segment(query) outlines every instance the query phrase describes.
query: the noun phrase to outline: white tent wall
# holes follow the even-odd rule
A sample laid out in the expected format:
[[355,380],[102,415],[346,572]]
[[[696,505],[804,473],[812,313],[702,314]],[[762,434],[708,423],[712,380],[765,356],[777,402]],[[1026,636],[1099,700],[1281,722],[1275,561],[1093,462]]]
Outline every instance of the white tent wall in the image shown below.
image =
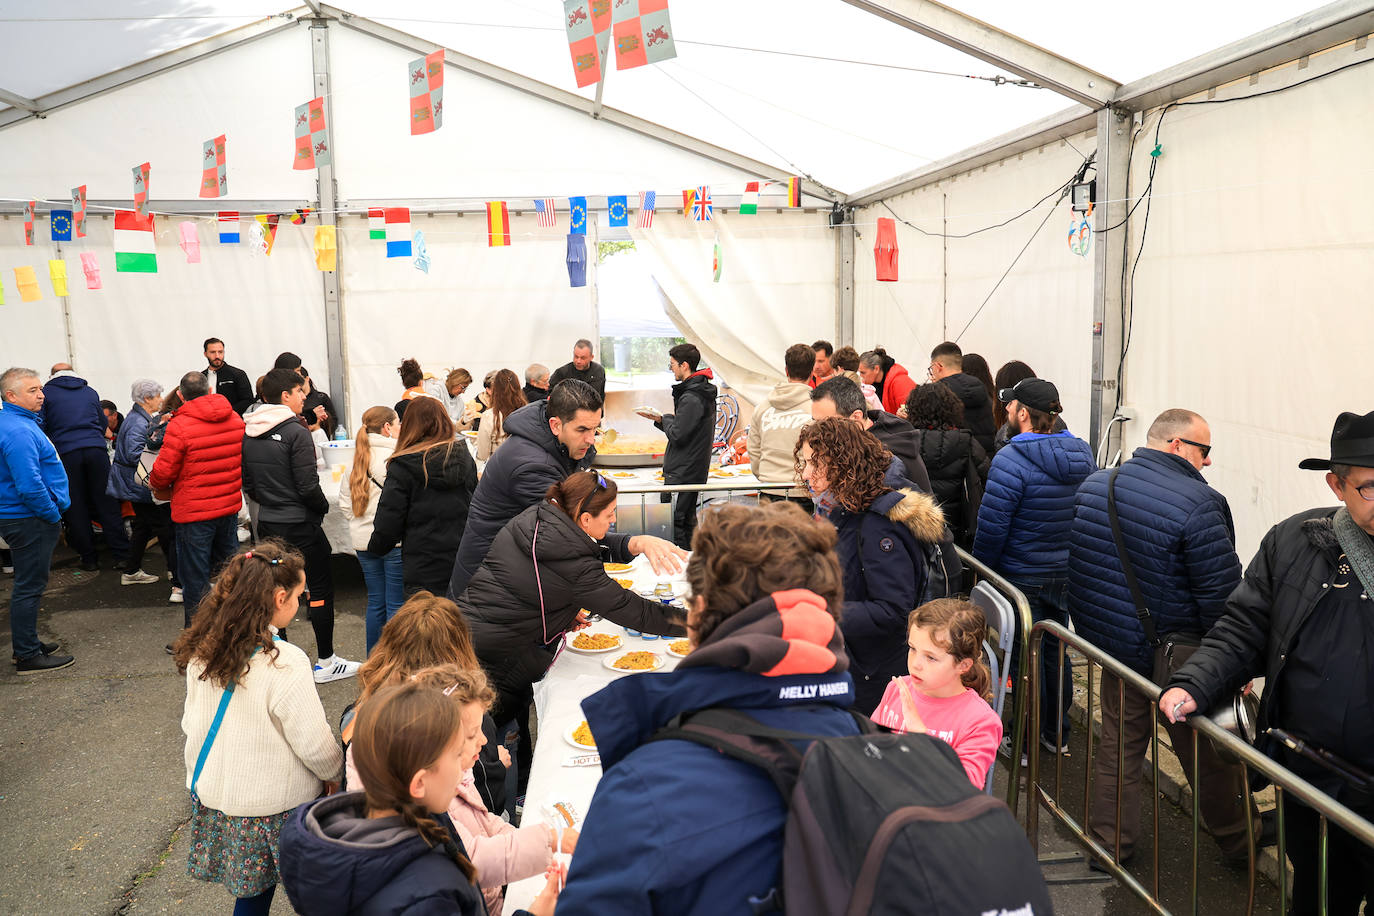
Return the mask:
[[[877,218],[893,216],[882,203],[855,210],[855,347],[862,351],[881,344],[919,382],[924,380],[931,349],[946,338],[956,340],[965,351],[983,354],[994,372],[1005,362],[1018,358],[1058,385],[1070,428],[1087,436],[1090,403],[1093,260],[1072,254],[1065,240],[1070,218],[1067,201],[1056,203],[1054,198],[1006,226],[962,239],[942,239],[938,234],[960,234],[995,224],[1019,213],[1071,178],[1095,144],[1092,133],[1060,141],[886,200],[898,216],[935,235],[924,235],[898,221],[899,281],[877,282],[873,251]],[[1033,234],[1034,240],[998,288],[998,280]],[[1035,234],[1051,207],[1047,224]]]

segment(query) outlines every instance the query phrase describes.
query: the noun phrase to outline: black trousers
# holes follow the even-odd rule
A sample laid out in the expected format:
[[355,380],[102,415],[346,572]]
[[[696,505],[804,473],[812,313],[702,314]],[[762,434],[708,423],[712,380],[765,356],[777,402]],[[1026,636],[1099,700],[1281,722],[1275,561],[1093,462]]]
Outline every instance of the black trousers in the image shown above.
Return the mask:
[[[1328,822],[1328,866],[1327,870],[1328,912],[1331,916],[1357,916],[1363,899],[1374,905],[1374,851],[1340,828]],[[1304,805],[1289,794],[1285,796],[1285,851],[1293,867],[1293,913],[1297,916],[1315,916],[1319,911],[1319,815],[1315,810]],[[1353,804],[1343,799],[1348,806],[1366,818],[1374,817],[1374,805]]]
[[117,567],[122,567],[126,561],[129,544],[124,529],[118,501],[106,493],[110,465],[109,456],[105,448],[92,446],[72,450],[59,456],[68,476],[71,505],[63,515],[68,544],[77,552],[84,563],[96,563],[97,555],[91,527],[92,519],[101,523],[104,538]]
[[676,545],[690,551],[692,535],[696,526],[696,508],[700,494],[696,491],[668,493],[661,494],[661,503],[673,502],[673,540]]
[[334,655],[333,635],[335,622],[334,603],[334,591],[331,566],[331,549],[320,522],[278,523],[260,519],[258,525],[259,538],[278,538],[300,551],[305,559],[306,584],[310,594],[308,617],[316,638],[318,658],[324,659]]
[[[533,748],[529,720],[533,697],[532,685],[527,684],[518,689],[505,685],[493,684],[497,692],[497,700],[490,714],[497,727],[498,734],[503,733],[510,722],[514,721],[518,727],[518,741],[516,753],[516,761],[518,765],[517,782],[517,797],[523,797],[528,785],[532,764]],[[555,740],[557,736],[546,736],[545,740]]]
[[176,569],[175,542],[169,504],[159,505],[151,503],[130,502],[135,515],[132,521],[128,563],[123,570],[127,573],[135,573],[141,568],[147,544],[151,538],[156,537],[174,584],[179,586]]

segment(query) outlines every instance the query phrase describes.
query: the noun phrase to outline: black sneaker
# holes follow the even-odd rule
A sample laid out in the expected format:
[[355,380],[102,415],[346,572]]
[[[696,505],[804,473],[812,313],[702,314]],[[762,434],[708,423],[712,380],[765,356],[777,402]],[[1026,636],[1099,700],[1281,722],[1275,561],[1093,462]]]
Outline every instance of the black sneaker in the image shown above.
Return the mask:
[[16,664],[18,674],[23,675],[46,672],[68,667],[74,665],[74,657],[67,655],[53,655],[45,653],[40,654],[26,659],[19,660]]
[[[61,648],[60,643],[48,643],[40,642],[40,653],[46,655],[51,655],[55,653]],[[12,656],[12,663],[16,665],[19,661],[18,656]]]
[[91,561],[84,561],[80,563],[80,569],[84,571],[91,572],[98,571],[100,567],[98,561],[93,560]]

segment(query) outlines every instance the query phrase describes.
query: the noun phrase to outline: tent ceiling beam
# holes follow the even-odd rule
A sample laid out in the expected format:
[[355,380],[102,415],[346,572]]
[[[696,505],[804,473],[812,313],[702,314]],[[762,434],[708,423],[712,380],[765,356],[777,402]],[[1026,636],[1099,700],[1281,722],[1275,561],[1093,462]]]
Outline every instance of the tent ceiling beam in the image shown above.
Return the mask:
[[[785,180],[792,176],[784,169],[737,153],[616,109],[603,106],[599,112],[599,119],[685,151],[764,179]],[[448,65],[592,117],[595,109],[594,101],[451,49],[445,49],[445,60]],[[361,17],[349,15],[334,7],[323,5],[325,15],[338,17],[343,25],[402,48],[423,54],[424,48],[433,44],[409,34]],[[843,195],[803,177],[802,191],[811,197],[829,202],[843,199]]]
[[933,0],[845,0],[846,3],[1062,94],[1072,100],[1093,109],[1107,106],[1119,87],[1118,83],[1073,61]]
[[39,110],[38,101],[7,91],[0,87],[0,101],[7,104],[36,114]]
[[[301,199],[232,200],[222,198],[210,200],[203,199],[173,200],[153,199],[148,202],[153,215],[168,218],[182,217],[191,218],[214,218],[220,210],[239,212],[245,217],[260,213],[287,213],[299,209],[317,207],[315,200]],[[134,202],[130,199],[92,199],[87,201],[89,219],[111,217],[116,209],[134,209]],[[38,200],[36,210],[45,214],[53,209],[71,209],[70,200],[55,199],[51,200]],[[24,203],[16,201],[0,201],[0,216],[21,215],[24,211]]]

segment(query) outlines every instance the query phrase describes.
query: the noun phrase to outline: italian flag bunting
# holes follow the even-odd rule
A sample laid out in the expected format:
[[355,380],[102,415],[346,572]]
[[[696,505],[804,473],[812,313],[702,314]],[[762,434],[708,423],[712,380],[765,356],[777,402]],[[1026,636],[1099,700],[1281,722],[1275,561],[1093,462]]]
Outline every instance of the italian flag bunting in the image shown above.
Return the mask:
[[368,212],[369,228],[369,239],[386,241],[387,235],[383,208],[369,208]]
[[157,273],[157,267],[154,222],[153,214],[141,215],[132,210],[117,210],[115,215],[114,236],[116,272],[132,272]]
[[757,214],[759,198],[759,191],[760,183],[757,181],[746,183],[745,189],[738,212],[740,215]]

